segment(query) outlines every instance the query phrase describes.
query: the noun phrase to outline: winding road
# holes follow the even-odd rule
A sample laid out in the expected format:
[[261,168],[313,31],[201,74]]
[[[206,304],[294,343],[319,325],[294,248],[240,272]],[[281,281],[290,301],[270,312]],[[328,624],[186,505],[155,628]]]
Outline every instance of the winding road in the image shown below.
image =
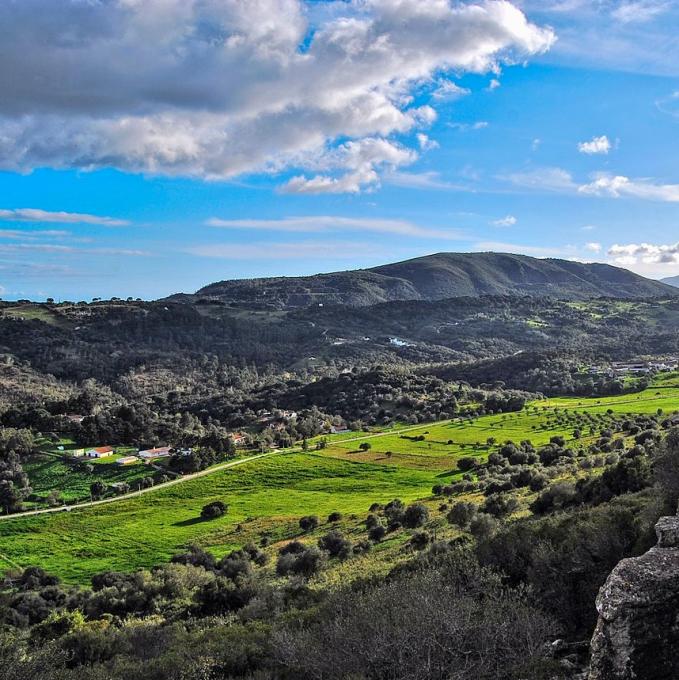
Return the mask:
[[[271,451],[254,455],[240,459],[219,464],[198,472],[184,475],[164,483],[125,494],[108,498],[48,508],[33,510],[5,515],[0,515],[0,521],[4,521],[52,513],[62,513],[109,503],[119,502],[160,490],[198,478],[260,459],[278,455],[302,452],[301,446]],[[338,443],[343,443],[363,440],[382,436],[395,435],[431,426],[430,422],[396,430],[391,430],[338,440]]]

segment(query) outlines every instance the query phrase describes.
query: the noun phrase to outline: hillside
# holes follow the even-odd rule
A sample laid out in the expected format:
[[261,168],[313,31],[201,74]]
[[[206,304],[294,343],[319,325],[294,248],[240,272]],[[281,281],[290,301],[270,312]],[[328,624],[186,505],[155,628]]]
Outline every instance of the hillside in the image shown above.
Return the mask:
[[661,280],[661,282],[667,285],[668,285],[679,288],[679,276],[675,276],[673,277],[669,277]]
[[[508,295],[551,296],[558,298],[576,300],[603,296],[625,298],[671,297],[679,294],[663,283],[647,279],[624,269],[598,263],[586,264],[557,259],[541,259],[520,255],[497,253],[440,253],[402,262],[361,270],[330,273],[301,277],[282,277],[224,281],[211,284],[197,291],[196,296],[217,299],[230,304],[278,309],[295,308],[321,304],[342,304],[352,306],[367,306],[389,301],[420,300],[430,301],[463,296]],[[177,295],[176,300],[196,300],[194,296]]]

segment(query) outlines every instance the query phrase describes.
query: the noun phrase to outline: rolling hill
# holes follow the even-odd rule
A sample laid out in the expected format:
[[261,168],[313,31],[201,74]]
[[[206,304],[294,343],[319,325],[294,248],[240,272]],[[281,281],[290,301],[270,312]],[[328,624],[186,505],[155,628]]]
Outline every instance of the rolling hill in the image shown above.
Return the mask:
[[647,279],[624,269],[600,263],[587,264],[557,259],[538,259],[522,255],[490,253],[441,253],[363,270],[338,272],[299,277],[280,277],[221,281],[202,288],[193,296],[172,296],[177,300],[194,301],[199,298],[209,298],[241,306],[286,309],[329,304],[342,304],[357,307],[392,301],[422,300],[431,301],[464,296],[505,295],[551,296],[557,298],[576,300],[605,296],[630,299],[679,296],[679,291],[663,283]]
[[662,279],[661,282],[671,286],[679,288],[679,274],[678,276],[670,277]]

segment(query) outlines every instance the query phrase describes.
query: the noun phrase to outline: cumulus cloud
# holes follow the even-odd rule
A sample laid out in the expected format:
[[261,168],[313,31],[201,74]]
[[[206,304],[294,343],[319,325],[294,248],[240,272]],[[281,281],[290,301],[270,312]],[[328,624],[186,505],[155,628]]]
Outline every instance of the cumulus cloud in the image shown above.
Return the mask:
[[19,209],[0,209],[0,220],[15,222],[50,223],[77,224],[85,224],[105,226],[124,226],[130,223],[126,220],[118,219],[105,216],[98,216],[89,214],[58,211],[59,212],[52,212],[39,209],[25,208]]
[[337,216],[322,216],[313,216],[289,217],[278,219],[229,219],[211,218],[205,223],[209,226],[230,229],[244,229],[287,232],[318,232],[337,231],[341,232],[354,231],[385,233],[407,236],[433,238],[458,239],[463,237],[457,230],[446,230],[425,228],[405,220],[365,218],[352,218]]
[[601,252],[602,248],[602,244],[597,242],[590,242],[586,244],[585,245],[585,250],[592,252],[597,253]]
[[589,141],[578,143],[578,150],[582,153],[590,155],[601,154],[608,154],[612,146],[610,141],[606,135],[594,137]]
[[647,179],[632,179],[620,175],[616,176],[602,173],[595,176],[593,181],[578,188],[580,193],[601,196],[608,196],[616,198],[623,197],[629,197],[666,202],[679,202],[679,184],[659,184]]
[[679,263],[679,242],[674,244],[661,245],[657,245],[645,243],[635,244],[614,244],[608,251],[608,255],[612,257],[619,264],[628,265],[632,265],[641,263],[646,264],[675,264]]
[[478,0],[477,4],[452,3],[447,0],[333,0],[322,13],[309,13],[311,5],[303,0],[117,0],[93,2],[80,0],[0,2],[0,24],[3,30],[0,55],[0,168],[25,171],[38,167],[94,169],[111,166],[125,171],[224,179],[247,173],[297,168],[300,172],[287,189],[306,193],[354,191],[377,186],[376,175],[387,160],[370,160],[353,167],[349,153],[329,171],[316,166],[327,163],[338,140],[390,139],[426,126],[435,117],[433,92],[454,75],[466,72],[487,73],[549,49],[555,38],[551,30],[531,24],[520,10],[504,0]]

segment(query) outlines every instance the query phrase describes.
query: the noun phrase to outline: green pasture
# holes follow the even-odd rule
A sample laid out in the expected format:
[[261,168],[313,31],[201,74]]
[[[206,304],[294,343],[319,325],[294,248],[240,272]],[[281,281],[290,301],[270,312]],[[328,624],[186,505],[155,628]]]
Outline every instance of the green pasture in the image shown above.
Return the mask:
[[[80,510],[0,521],[0,560],[25,566],[37,564],[71,582],[86,582],[92,574],[110,569],[128,571],[161,563],[191,542],[199,542],[218,555],[266,534],[273,543],[298,535],[298,517],[311,513],[323,518],[336,509],[347,516],[347,529],[367,513],[370,504],[399,497],[406,501],[428,497],[433,485],[458,479],[457,461],[464,455],[483,459],[502,442],[529,439],[536,445],[544,444],[554,435],[561,435],[575,447],[594,439],[614,420],[632,414],[671,413],[679,409],[679,384],[669,375],[643,393],[591,399],[563,398],[534,402],[518,413],[488,415],[473,420],[457,419],[374,433],[351,433],[327,436],[327,448],[306,453],[283,452],[133,498]],[[69,473],[58,458],[51,458],[42,469],[28,465],[36,490],[57,488],[74,495],[88,489],[93,477],[88,475],[86,484]],[[231,506],[226,517],[206,522],[199,519],[201,507],[212,500],[222,500]],[[145,469],[99,464],[94,475],[111,468],[118,475],[133,475]],[[364,453],[359,447],[363,440],[372,446]],[[573,432],[580,429],[582,437],[575,442]]]
[[[199,541],[219,555],[264,531],[271,530],[273,540],[290,536],[302,514],[317,514],[322,517],[334,511],[364,515],[373,502],[385,502],[397,496],[405,500],[413,500],[428,495],[437,477],[434,473],[402,468],[354,463],[326,458],[313,454],[279,454],[138,497],[109,504],[39,516],[0,521],[0,554],[23,566],[37,564],[71,582],[86,582],[93,574],[107,570],[129,571],[163,562],[190,542]],[[208,502],[219,499],[229,504],[229,514],[217,520],[200,521],[200,509]]]

